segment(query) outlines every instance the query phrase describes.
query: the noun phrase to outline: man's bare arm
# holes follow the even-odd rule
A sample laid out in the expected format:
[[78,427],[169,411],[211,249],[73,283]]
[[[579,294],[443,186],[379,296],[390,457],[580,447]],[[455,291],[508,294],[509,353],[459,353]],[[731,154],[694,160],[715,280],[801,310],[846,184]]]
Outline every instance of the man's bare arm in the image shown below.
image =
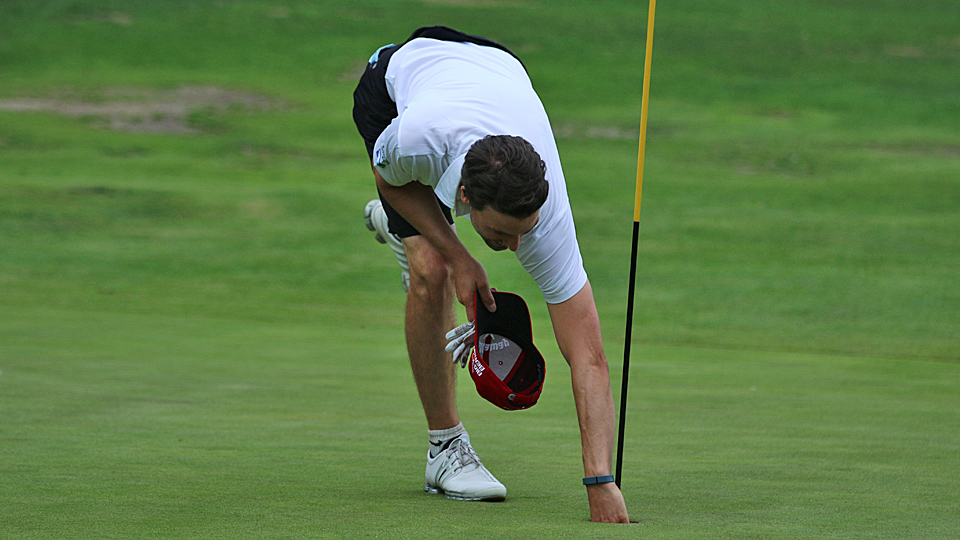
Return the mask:
[[[612,456],[615,443],[615,411],[610,386],[608,365],[603,350],[599,320],[589,280],[582,289],[570,299],[560,304],[548,304],[548,309],[560,350],[571,368],[573,391],[581,436],[584,477],[612,475]],[[596,522],[625,523],[629,521],[628,515],[622,494],[614,482],[587,486],[591,520]]]
[[426,239],[439,251],[451,266],[458,299],[465,306],[468,319],[472,321],[474,316],[474,292],[479,291],[481,300],[490,312],[496,309],[484,267],[473,258],[459,239],[438,208],[433,188],[418,182],[413,182],[400,186],[395,186],[385,181],[374,165],[373,170],[378,188],[385,199]]

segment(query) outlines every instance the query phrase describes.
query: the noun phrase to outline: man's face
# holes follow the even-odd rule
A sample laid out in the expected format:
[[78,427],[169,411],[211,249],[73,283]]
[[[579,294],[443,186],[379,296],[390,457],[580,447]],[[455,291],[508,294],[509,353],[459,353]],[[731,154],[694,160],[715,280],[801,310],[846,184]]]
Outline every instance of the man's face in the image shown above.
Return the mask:
[[[523,236],[532,230],[536,225],[539,219],[539,210],[524,218],[516,218],[499,212],[488,206],[482,210],[471,209],[470,218],[473,227],[489,247],[497,252],[506,249],[516,251],[519,247]],[[469,204],[465,196],[461,193],[464,203]]]

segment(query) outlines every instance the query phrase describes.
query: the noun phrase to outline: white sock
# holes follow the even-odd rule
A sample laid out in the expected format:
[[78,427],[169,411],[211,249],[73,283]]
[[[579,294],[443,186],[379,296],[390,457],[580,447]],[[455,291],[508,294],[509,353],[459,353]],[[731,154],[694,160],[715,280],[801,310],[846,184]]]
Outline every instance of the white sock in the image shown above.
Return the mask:
[[463,434],[467,433],[461,421],[457,426],[442,430],[428,430],[430,445],[430,456],[434,457],[444,450],[452,440]]

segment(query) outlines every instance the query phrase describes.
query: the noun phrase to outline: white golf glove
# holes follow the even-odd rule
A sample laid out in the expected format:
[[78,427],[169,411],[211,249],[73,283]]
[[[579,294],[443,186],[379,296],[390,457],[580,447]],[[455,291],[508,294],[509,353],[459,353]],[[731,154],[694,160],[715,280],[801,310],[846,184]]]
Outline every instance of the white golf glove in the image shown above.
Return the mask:
[[449,342],[445,348],[446,352],[453,353],[453,364],[460,363],[461,367],[465,368],[468,362],[473,344],[472,338],[475,333],[475,323],[465,323],[448,332],[445,337]]

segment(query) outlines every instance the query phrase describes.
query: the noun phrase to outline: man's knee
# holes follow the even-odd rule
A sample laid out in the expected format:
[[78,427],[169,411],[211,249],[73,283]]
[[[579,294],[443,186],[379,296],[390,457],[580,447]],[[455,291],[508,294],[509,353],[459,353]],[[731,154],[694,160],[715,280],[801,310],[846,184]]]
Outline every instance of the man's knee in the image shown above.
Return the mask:
[[402,239],[408,259],[410,268],[410,274],[409,293],[421,296],[436,296],[445,297],[448,290],[452,290],[453,279],[451,267],[444,257],[422,236],[417,235]]
[[423,257],[411,262],[410,277],[410,292],[417,294],[435,294],[446,290],[452,282],[452,271],[445,259],[439,256],[433,257]]

